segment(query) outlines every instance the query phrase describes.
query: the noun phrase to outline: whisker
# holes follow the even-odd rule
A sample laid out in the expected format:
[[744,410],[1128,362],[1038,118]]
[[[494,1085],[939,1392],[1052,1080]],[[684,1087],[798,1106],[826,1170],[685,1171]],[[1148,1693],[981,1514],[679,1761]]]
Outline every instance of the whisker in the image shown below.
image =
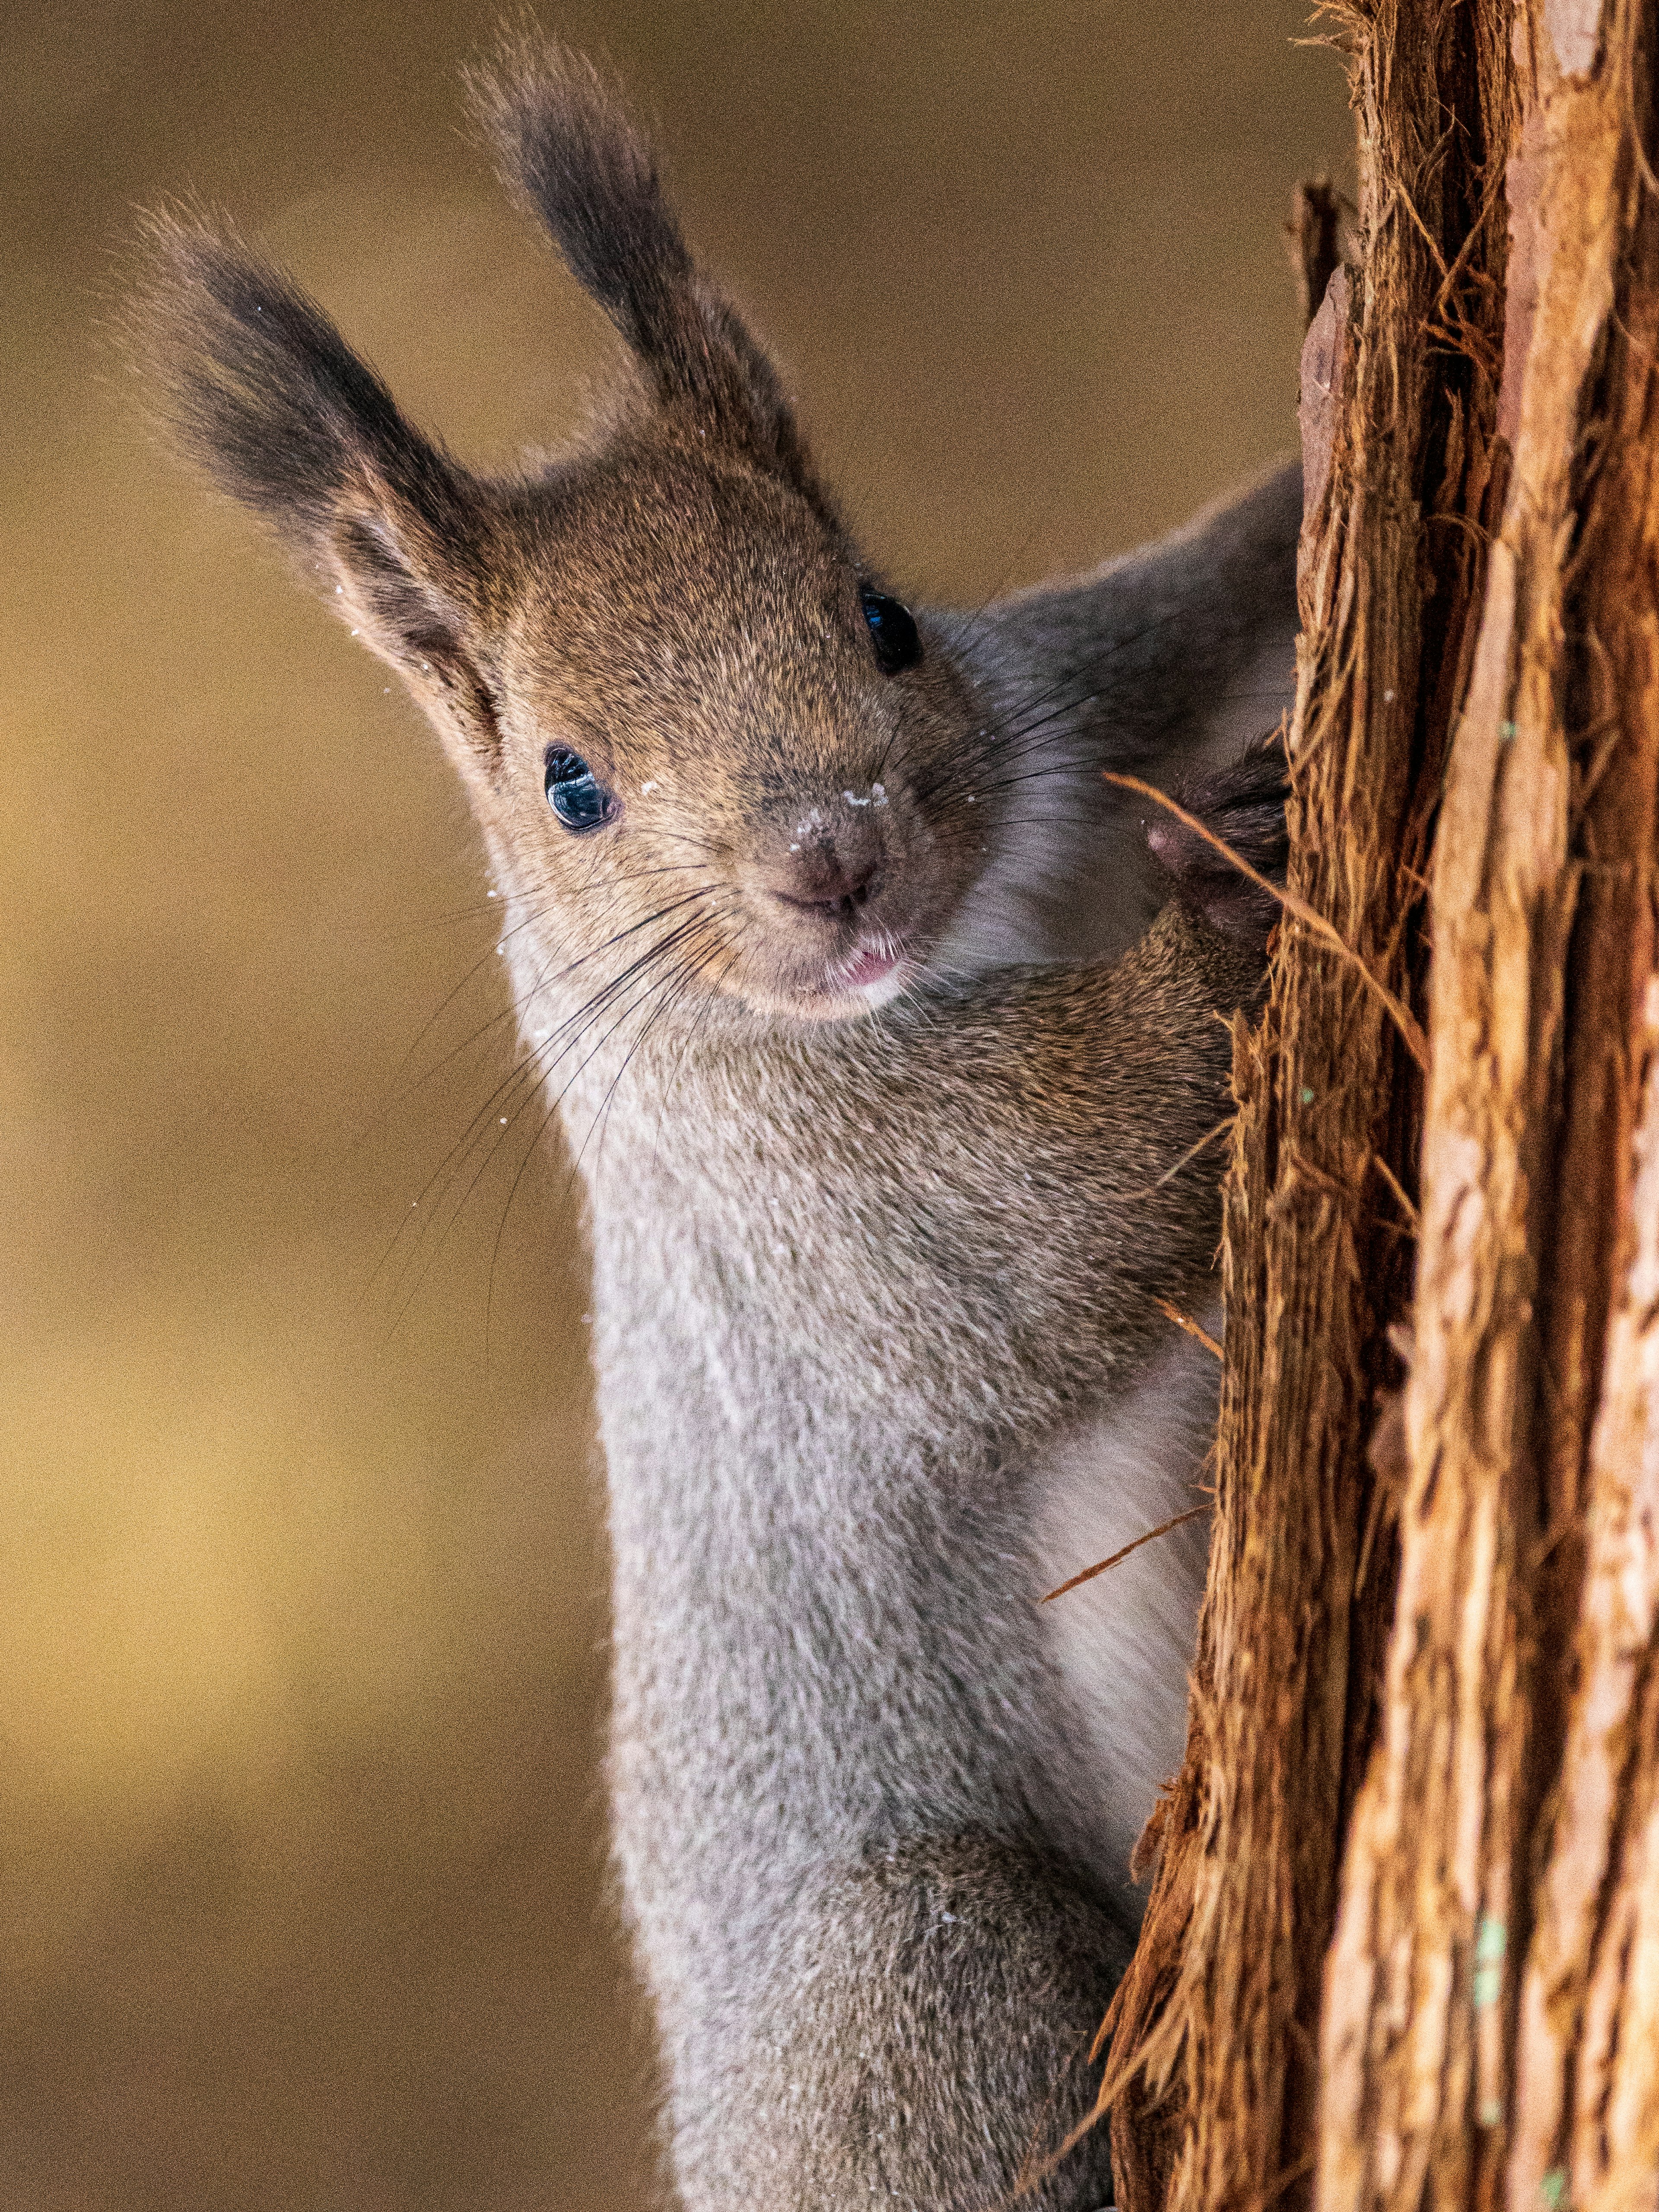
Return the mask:
[[[410,1262],[429,1243],[434,1258],[503,1142],[502,1127],[510,1133],[555,1066],[580,1047],[598,1017],[621,999],[617,1018],[568,1079],[550,1110],[554,1112],[587,1065],[631,1014],[638,1012],[656,985],[650,969],[682,943],[708,929],[720,917],[714,915],[694,915],[662,936],[531,1050],[498,1085],[431,1177],[421,1197],[427,1207]],[[483,1157],[458,1198],[446,1208],[450,1192],[465,1174],[468,1160],[483,1147]],[[400,1305],[392,1326],[398,1326],[427,1274],[428,1260]],[[548,1045],[568,1030],[573,1034],[550,1056]],[[406,1219],[380,1263],[388,1260],[408,1224]]]
[[657,1004],[649,1011],[637,1036],[624,1053],[572,1163],[573,1173],[579,1170],[587,1146],[607,1116],[623,1076],[652,1029],[679,1000],[707,964],[703,955],[698,951],[672,971],[656,985]]
[[[485,1357],[488,1363],[493,1313],[494,1290],[501,1245],[516,1194],[531,1158],[535,1156],[549,1122],[553,1119],[581,1069],[578,1069],[546,1110],[532,1137],[510,1185],[492,1249],[486,1300],[485,1338]],[[605,1113],[623,1073],[655,1021],[676,1003],[700,969],[698,962],[695,959],[677,963],[665,978],[655,979],[645,1003],[654,994],[659,1002],[647,1016],[634,1044],[630,1046],[606,1093],[605,1098],[588,1132],[589,1139],[601,1115]],[[596,1053],[626,1018],[627,1012],[637,1011],[637,1006],[630,1007],[594,1048]],[[678,988],[664,1000],[665,986],[678,980]],[[580,1163],[581,1154],[579,1151],[573,1164],[572,1182]]]
[[[685,925],[666,933],[540,1041],[498,1083],[412,1205],[410,1212],[425,1206],[416,1249],[430,1232],[434,1202],[441,1208],[451,1173],[464,1169],[465,1158],[490,1125],[490,1116],[526,1084],[532,1091],[550,1067],[580,1040],[581,1026],[598,1012],[646,966],[668,947]],[[406,1217],[374,1273],[379,1275],[410,1226]],[[547,1046],[572,1028],[577,1034],[548,1060]],[[678,901],[647,920],[661,920],[695,901]],[[635,933],[636,926],[618,933],[595,953]],[[696,901],[708,897],[708,893],[697,893]]]
[[[464,1051],[504,1021],[517,1019],[520,1010],[515,1003],[493,1015],[441,1057],[402,1091],[393,1090],[376,1115],[352,1142],[360,1144],[370,1132],[380,1126],[395,1108],[408,1102]],[[698,890],[621,930],[557,972],[546,969],[538,975],[529,995],[532,1000],[626,938],[708,894]],[[428,1021],[391,1079],[394,1085],[420,1043],[466,983],[488,963],[481,960],[447,996],[435,1014]],[[521,927],[544,917],[532,914]]]

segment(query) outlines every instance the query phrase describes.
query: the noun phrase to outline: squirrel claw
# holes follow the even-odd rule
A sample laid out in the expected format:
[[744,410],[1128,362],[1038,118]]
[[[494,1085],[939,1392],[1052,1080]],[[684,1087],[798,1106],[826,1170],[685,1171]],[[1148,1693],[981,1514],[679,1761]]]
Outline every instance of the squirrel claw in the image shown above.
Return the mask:
[[1283,884],[1287,855],[1285,804],[1289,785],[1283,741],[1277,733],[1249,749],[1239,759],[1178,790],[1176,796],[1184,810],[1208,830],[1225,852],[1172,815],[1149,821],[1146,834],[1152,853],[1171,878],[1175,896],[1224,935],[1263,949],[1279,915],[1279,902],[1229,856],[1234,856],[1270,884]]

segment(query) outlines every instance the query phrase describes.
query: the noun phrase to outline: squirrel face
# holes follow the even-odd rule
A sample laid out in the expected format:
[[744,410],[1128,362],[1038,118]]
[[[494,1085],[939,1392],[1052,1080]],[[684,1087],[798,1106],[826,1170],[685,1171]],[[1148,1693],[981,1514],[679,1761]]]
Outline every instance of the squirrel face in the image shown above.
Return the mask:
[[660,191],[653,153],[590,64],[538,42],[473,83],[474,101],[509,185],[547,224],[571,269],[615,323],[627,349],[601,424],[583,450],[515,481],[478,477],[415,428],[320,310],[228,228],[168,214],[151,222],[149,278],[133,318],[138,349],[176,436],[227,489],[264,514],[337,615],[398,672],[437,726],[463,775],[514,913],[514,966],[522,999],[567,973],[603,987],[649,954],[678,1001],[734,1003],[766,1018],[817,1022],[869,1012],[921,974],[984,860],[982,821],[962,781],[978,732],[968,683],[862,563],[816,473],[770,362],[724,296],[696,268]]
[[540,555],[518,567],[525,583],[494,659],[498,753],[473,788],[502,870],[516,891],[543,968],[599,953],[623,931],[635,949],[672,924],[684,998],[714,992],[769,1015],[816,1022],[862,1013],[890,1000],[921,972],[978,866],[977,823],[948,772],[969,708],[960,679],[897,601],[876,589],[817,502],[739,458],[675,449],[659,436],[549,488],[537,506]]

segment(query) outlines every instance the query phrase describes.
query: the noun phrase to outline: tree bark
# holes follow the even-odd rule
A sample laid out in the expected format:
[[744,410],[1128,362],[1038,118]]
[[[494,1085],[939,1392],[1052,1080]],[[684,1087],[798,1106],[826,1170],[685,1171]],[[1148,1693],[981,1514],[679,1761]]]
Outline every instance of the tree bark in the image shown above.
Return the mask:
[[1452,750],[1434,873],[1432,1030],[1398,1626],[1387,1661],[1385,1735],[1349,1838],[1326,2017],[1321,2201],[1334,2208],[1474,2201],[1587,2205],[1644,2161],[1649,2200],[1659,2201],[1659,2043],[1634,1934],[1659,1901],[1639,1875],[1655,1770],[1641,1757],[1654,1638],[1659,1443],[1650,1374],[1658,1127],[1653,898],[1659,699],[1653,412],[1659,232],[1637,134],[1650,120],[1652,17],[1626,0],[1607,7],[1536,7],[1516,25],[1525,118],[1507,181],[1514,243],[1499,424],[1515,454],[1470,684]]
[[1159,1859],[1140,1948],[1115,2006],[1103,2093],[1126,2212],[1250,2207],[1659,2206],[1659,1013],[1655,868],[1659,788],[1659,191],[1652,173],[1655,9],[1632,0],[1371,0],[1328,11],[1351,54],[1360,152],[1358,269],[1331,282],[1304,353],[1304,518],[1289,901],[1260,1026],[1236,1031],[1237,1120],[1226,1196],[1227,1336],[1212,1550],[1186,1765],[1146,1847]]

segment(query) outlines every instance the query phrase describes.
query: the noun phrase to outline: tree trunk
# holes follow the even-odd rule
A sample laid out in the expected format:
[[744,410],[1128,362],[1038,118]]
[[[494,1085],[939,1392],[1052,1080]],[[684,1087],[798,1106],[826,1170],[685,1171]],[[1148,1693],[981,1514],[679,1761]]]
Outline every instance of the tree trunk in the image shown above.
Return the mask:
[[1333,279],[1304,353],[1304,520],[1289,892],[1263,1020],[1236,1032],[1237,1121],[1226,1199],[1227,1334],[1214,1533],[1186,1765],[1146,1846],[1159,1860],[1140,1949],[1116,2002],[1103,2094],[1127,2212],[1256,2207],[1659,2206],[1659,976],[1655,867],[1659,805],[1659,181],[1653,177],[1655,11],[1630,0],[1373,0],[1328,11],[1351,54],[1360,148],[1358,269]]

